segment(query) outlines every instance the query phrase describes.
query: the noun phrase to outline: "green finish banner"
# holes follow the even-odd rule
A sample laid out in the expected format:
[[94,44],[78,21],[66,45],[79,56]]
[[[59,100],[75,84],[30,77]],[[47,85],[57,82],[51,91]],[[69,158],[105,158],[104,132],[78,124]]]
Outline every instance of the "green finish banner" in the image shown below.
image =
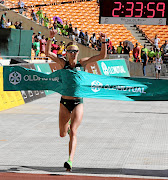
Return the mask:
[[28,69],[18,66],[3,66],[4,90],[7,91],[30,90],[52,90],[61,94],[62,95],[77,97],[95,98],[110,99],[116,100],[135,101],[168,101],[168,80],[159,80],[143,78],[119,77],[100,75],[93,74],[81,71],[77,71],[62,69],[49,74],[47,74],[33,70]]
[[[50,67],[49,64],[34,64],[35,67],[38,72],[42,72],[48,74],[50,74],[52,72]],[[45,90],[45,94],[48,95],[54,93],[54,91]]]

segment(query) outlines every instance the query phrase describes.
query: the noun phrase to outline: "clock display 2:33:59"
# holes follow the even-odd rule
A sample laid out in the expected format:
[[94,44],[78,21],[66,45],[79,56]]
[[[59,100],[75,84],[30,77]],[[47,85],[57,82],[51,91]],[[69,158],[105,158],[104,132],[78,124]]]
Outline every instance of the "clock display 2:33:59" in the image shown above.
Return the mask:
[[[150,18],[166,18],[166,2],[164,1],[154,1],[156,0],[151,1],[147,0],[139,1],[134,1],[120,0],[115,1],[113,0],[109,1],[107,0],[103,0],[103,2],[105,9],[103,10],[106,15],[102,15],[104,16],[111,17],[125,17]],[[106,12],[104,11],[106,8]],[[111,10],[111,14],[110,12]],[[104,4],[105,3],[107,4]],[[168,12],[168,9],[167,10]]]

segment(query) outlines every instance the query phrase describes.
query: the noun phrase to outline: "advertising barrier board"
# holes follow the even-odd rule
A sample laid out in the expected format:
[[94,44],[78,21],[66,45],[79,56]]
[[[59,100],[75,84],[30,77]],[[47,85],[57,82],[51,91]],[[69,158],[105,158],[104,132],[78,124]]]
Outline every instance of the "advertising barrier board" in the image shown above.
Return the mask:
[[111,60],[101,60],[96,63],[98,64],[101,74],[104,75],[111,76],[126,77],[130,77],[130,75],[126,64],[125,59],[120,59],[118,60],[115,59]]
[[[42,90],[33,91],[29,90],[30,91],[21,91],[22,96],[26,104],[27,103],[35,100],[46,96],[44,91]],[[35,66],[33,65],[35,64],[22,64],[21,66],[26,68],[36,70]]]

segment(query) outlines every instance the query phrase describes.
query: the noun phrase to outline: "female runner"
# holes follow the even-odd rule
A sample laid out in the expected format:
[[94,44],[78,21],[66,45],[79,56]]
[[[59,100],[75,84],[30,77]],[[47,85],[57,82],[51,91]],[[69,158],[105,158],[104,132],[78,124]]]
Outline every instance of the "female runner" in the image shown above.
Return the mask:
[[[78,97],[62,96],[60,101],[59,120],[59,125],[60,135],[61,137],[65,137],[69,129],[70,142],[69,140],[69,157],[68,161],[64,163],[64,167],[68,170],[66,171],[71,171],[72,169],[72,164],[76,148],[77,142],[77,130],[82,120],[83,114],[83,99]],[[57,31],[51,29],[50,33],[49,38],[47,42],[45,53],[47,57],[49,57],[54,61],[60,64],[62,68],[62,69],[83,70],[84,70],[87,64],[93,62],[100,60],[105,58],[107,54],[106,35],[102,33],[101,32],[100,37],[102,44],[100,54],[96,55],[92,57],[86,57],[79,60],[78,59],[79,49],[75,42],[72,42],[68,43],[67,48],[67,60],[66,60],[62,58],[58,58],[57,55],[51,52],[51,47],[52,39],[57,33]]]

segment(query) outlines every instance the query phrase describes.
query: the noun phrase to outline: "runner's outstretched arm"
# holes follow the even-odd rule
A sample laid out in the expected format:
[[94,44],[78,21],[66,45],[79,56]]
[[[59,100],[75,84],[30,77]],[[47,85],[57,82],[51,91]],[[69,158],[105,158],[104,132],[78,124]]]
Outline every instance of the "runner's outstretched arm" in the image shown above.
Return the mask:
[[65,61],[63,59],[59,58],[58,58],[56,54],[52,52],[51,51],[52,38],[55,37],[56,33],[57,35],[57,31],[53,30],[51,30],[50,33],[49,38],[46,45],[45,51],[45,55],[50,58],[54,61],[60,64],[62,68],[64,67],[65,63]]
[[100,54],[90,57],[82,58],[80,61],[80,62],[84,68],[88,63],[89,63],[101,60],[102,59],[106,58],[107,54],[107,45],[106,38],[106,34],[102,33],[101,32],[100,36],[102,44]]

